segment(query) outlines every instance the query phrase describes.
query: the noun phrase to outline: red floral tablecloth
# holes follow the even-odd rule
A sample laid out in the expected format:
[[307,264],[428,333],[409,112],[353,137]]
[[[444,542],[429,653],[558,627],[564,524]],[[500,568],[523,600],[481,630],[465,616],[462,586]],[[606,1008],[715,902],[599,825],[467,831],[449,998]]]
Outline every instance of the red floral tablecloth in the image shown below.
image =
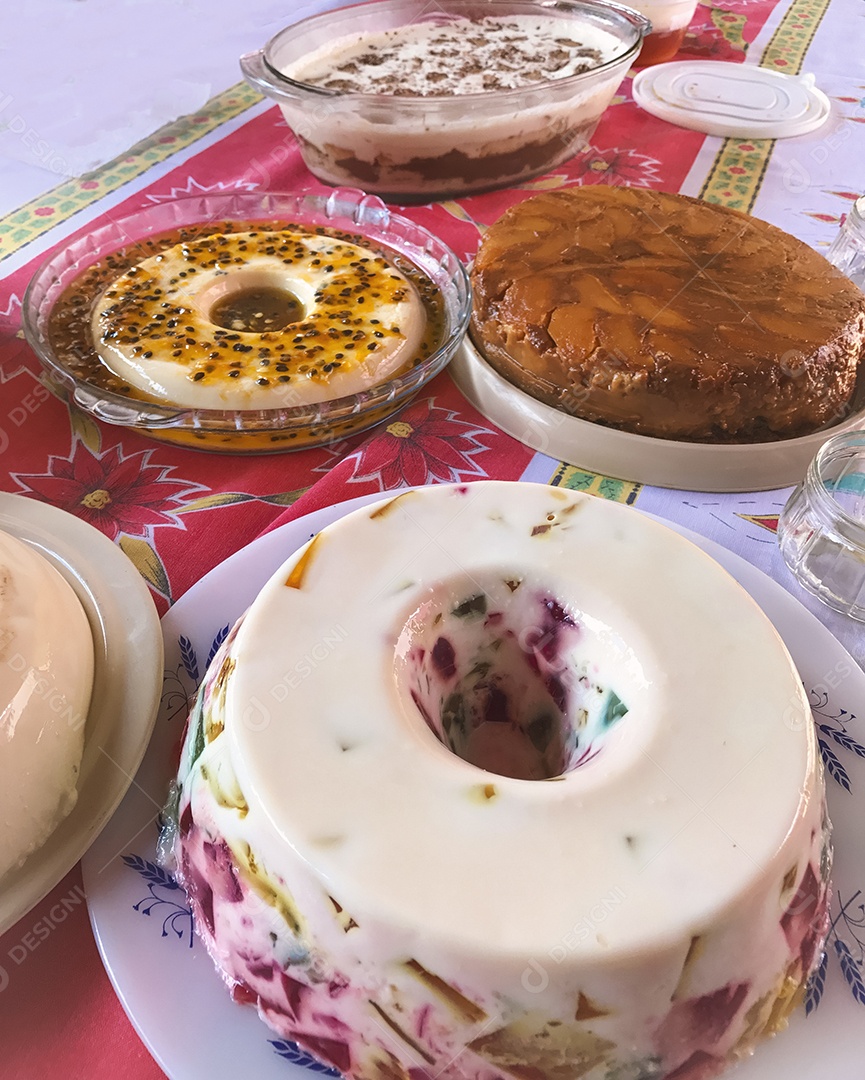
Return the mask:
[[[280,114],[241,84],[213,99],[200,113],[170,125],[88,177],[68,181],[0,220],[0,486],[56,505],[88,521],[118,543],[146,578],[161,613],[207,571],[263,531],[288,518],[356,495],[414,484],[494,478],[525,478],[577,488],[663,514],[732,548],[796,592],[777,554],[774,532],[787,491],[728,496],[660,490],[592,474],[534,453],[492,426],[465,402],[445,372],[399,414],[371,433],[331,447],[265,457],[218,456],[169,447],[94,421],[55,399],[42,385],[39,366],[20,333],[21,299],[28,280],[46,252],[105,219],[188,193],[267,190],[317,193],[326,189],[307,172]],[[511,205],[542,189],[601,182],[680,191],[757,214],[825,251],[861,184],[865,141],[865,70],[847,38],[859,15],[849,0],[724,0],[697,9],[682,55],[756,63],[791,74],[812,70],[833,104],[831,118],[817,133],[784,142],[711,138],[658,121],[634,106],[627,79],[597,130],[592,147],[551,174],[506,191],[406,209],[405,214],[445,238],[463,258],[471,258],[483,229]],[[40,1076],[146,1080],[162,1075],[134,1033],[103,972],[88,924],[77,868],[0,940],[0,1077],[27,1080]],[[797,590],[861,661],[865,641],[855,628],[831,617]]]

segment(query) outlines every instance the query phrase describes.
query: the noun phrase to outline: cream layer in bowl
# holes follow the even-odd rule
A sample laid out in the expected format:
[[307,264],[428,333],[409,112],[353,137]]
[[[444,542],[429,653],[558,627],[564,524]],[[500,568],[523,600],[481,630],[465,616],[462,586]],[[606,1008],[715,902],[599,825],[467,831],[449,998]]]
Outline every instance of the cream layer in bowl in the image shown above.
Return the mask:
[[[557,81],[610,62],[622,50],[621,41],[608,31],[578,20],[519,15],[441,24],[423,23],[341,38],[282,68],[281,74],[299,82],[347,93],[456,97],[506,90],[523,90],[511,110],[497,109],[495,115],[485,116],[486,107],[474,100],[461,115],[448,115],[446,123],[437,124],[427,115],[419,115],[414,126],[402,120],[396,126],[369,110],[353,111],[326,102],[313,111],[283,103],[283,111],[318,173],[334,184],[354,183],[364,167],[381,169],[394,193],[407,189],[435,191],[450,171],[467,177],[478,170],[486,184],[497,159],[508,160],[522,155],[526,174],[537,170],[537,155],[549,156],[549,141],[559,137],[575,153],[579,132],[594,127],[622,79],[617,70],[560,101],[533,90],[535,82]],[[505,67],[493,50],[500,40],[514,50],[513,60]],[[550,61],[551,45],[563,56]],[[454,146],[465,162],[454,161]]]

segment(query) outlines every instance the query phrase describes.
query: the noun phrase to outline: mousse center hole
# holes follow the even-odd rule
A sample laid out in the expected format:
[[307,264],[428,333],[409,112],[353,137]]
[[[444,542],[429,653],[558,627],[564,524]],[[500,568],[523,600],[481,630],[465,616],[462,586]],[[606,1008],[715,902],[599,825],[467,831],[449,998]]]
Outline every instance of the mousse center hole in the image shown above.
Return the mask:
[[273,286],[253,286],[231,292],[214,303],[209,312],[209,318],[211,322],[225,329],[244,332],[263,333],[270,331],[279,331],[292,324],[304,319],[305,308],[300,299],[289,290]]
[[513,576],[504,575],[485,581],[479,590],[477,580],[455,581],[441,586],[411,615],[398,641],[396,671],[400,689],[439,741],[462,760],[495,774],[526,780],[546,780],[565,775],[599,754],[610,730],[629,710],[616,688],[627,697],[617,673],[616,657],[582,616],[548,590]]

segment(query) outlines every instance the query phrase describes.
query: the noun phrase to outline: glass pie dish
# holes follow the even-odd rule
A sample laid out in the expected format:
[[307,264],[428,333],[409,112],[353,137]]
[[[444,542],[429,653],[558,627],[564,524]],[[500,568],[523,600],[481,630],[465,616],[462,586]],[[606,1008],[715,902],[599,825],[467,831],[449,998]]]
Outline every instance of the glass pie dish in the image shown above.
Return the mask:
[[[251,85],[276,101],[297,138],[306,166],[325,183],[355,185],[397,202],[423,202],[509,186],[545,172],[584,149],[638,51],[651,22],[633,10],[605,0],[413,0],[372,0],[312,16],[283,29],[259,50],[241,57],[241,69]],[[379,40],[423,25],[441,29],[466,18],[479,26],[478,34],[462,31],[448,44],[440,44],[402,76],[399,72],[374,92],[353,90],[356,80],[332,80],[340,58],[324,57],[322,79],[303,70],[309,59],[358,40],[373,40],[375,67],[381,66]],[[529,83],[518,73],[527,67],[526,55],[487,54],[491,23],[479,24],[483,20],[537,19],[539,40],[553,30],[558,49],[577,49],[571,62],[557,59],[531,66]],[[509,38],[502,48],[517,48],[523,24],[507,22],[517,30],[496,30]],[[456,79],[467,87],[466,75],[474,77],[483,90],[452,93]],[[575,73],[553,76],[549,65],[572,63]],[[447,68],[431,71],[445,53],[456,59]],[[432,94],[422,80],[436,78]],[[590,52],[592,65],[576,59]],[[338,70],[350,71],[353,59]]]
[[[102,422],[130,428],[157,440],[210,451],[272,453],[328,443],[371,428],[394,412],[447,365],[464,334],[470,314],[470,289],[465,269],[453,251],[427,230],[391,212],[378,198],[342,188],[326,197],[252,193],[195,196],[159,204],[105,223],[52,253],[32,277],[23,301],[24,334],[45,368],[50,389]],[[75,282],[84,282],[81,302],[89,313],[106,284],[93,285],[94,265],[117,253],[129,265],[159,249],[160,236],[202,237],[218,231],[221,222],[231,229],[293,225],[364,244],[412,280],[434,308],[435,328],[425,345],[394,375],[357,393],[309,404],[292,404],[274,408],[202,408],[161,402],[121,384],[102,368],[92,334],[84,333],[80,342],[60,348],[51,312]]]

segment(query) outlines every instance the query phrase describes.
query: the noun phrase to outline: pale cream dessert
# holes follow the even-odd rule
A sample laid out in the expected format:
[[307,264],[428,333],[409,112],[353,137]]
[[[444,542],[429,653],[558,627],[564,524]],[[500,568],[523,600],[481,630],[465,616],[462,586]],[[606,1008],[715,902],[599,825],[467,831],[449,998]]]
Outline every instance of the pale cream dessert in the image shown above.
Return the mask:
[[[287,120],[299,139],[307,166],[327,183],[362,185],[365,189],[392,196],[433,197],[485,189],[503,182],[513,183],[551,167],[583,148],[626,72],[613,62],[629,51],[619,36],[585,21],[543,14],[420,22],[384,31],[345,35],[280,68],[287,78],[338,96],[315,102],[276,94]],[[472,96],[463,109],[454,109],[451,99]],[[580,83],[568,79],[597,70],[597,75]]]
[[193,905],[197,928],[236,999],[254,1003],[268,1024],[353,1080],[613,1080],[707,1080],[786,1024],[818,956],[827,923],[828,832],[820,758],[800,678],[772,625],[742,588],[696,546],[629,509],[573,492],[531,484],[483,482],[410,491],[350,514],[315,537],[273,576],[213,660],[189,722],[166,842]]
[[94,648],[87,617],[71,586],[43,556],[30,546],[0,530],[0,878],[21,865],[30,854],[40,847],[74,806],[77,798],[77,782],[83,751],[85,725],[93,684]]
[[413,284],[388,260],[370,249],[327,235],[255,228],[244,232],[208,235],[181,242],[132,266],[105,288],[92,310],[92,336],[102,361],[118,377],[150,400],[205,409],[255,410],[307,405],[360,393],[411,367],[428,326],[424,306]]

